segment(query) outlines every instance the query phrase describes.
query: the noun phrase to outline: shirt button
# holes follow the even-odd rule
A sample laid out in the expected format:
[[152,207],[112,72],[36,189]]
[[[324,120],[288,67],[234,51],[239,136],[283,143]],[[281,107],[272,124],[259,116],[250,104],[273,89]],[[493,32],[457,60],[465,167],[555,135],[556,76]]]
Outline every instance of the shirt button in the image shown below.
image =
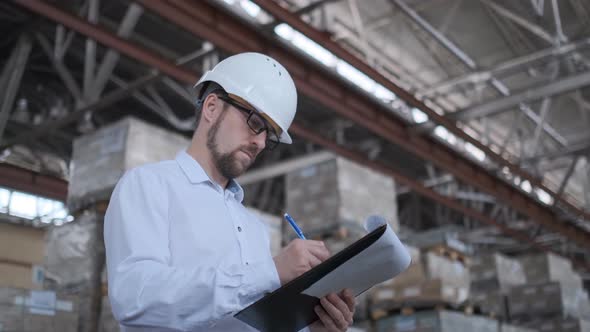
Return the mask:
[[240,233],[242,230],[241,226],[238,226],[237,228]]
[[249,262],[244,263],[247,265],[249,265]]

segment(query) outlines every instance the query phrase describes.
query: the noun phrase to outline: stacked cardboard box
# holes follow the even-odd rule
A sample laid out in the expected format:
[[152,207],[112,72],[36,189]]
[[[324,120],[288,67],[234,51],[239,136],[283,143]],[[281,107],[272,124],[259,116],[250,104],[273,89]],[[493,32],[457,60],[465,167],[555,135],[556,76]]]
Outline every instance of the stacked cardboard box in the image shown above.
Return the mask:
[[25,309],[23,306],[14,304],[18,298],[23,298],[26,290],[21,288],[0,287],[0,331],[20,331],[24,330],[24,319]]
[[428,311],[424,312],[420,312],[410,315],[401,315],[393,316],[378,320],[375,325],[375,332],[455,332],[466,331],[489,332],[497,332],[499,329],[499,324],[496,320],[484,317],[470,315],[449,311]]
[[510,316],[517,319],[527,316],[533,317],[540,315],[568,316],[578,318],[590,318],[590,303],[588,295],[582,286],[581,278],[572,268],[571,263],[568,259],[552,254],[526,255],[519,258],[525,272],[527,280],[527,285],[513,288],[507,298]]
[[43,230],[25,226],[0,223],[0,286],[33,289],[41,289],[44,275],[41,265],[44,259],[45,246],[45,242],[44,238],[45,234]]
[[456,305],[463,303],[468,298],[470,277],[468,269],[461,262],[444,257],[428,251],[421,254],[416,249],[412,247],[412,263],[408,269],[391,280],[376,286],[372,293],[372,303],[375,308],[389,306],[393,303],[427,304],[445,303]]
[[470,274],[471,278],[470,297],[470,301],[477,305],[484,312],[498,317],[507,318],[507,311],[505,295],[509,292],[511,287],[523,285],[526,283],[525,273],[519,261],[500,254],[490,254],[486,255],[473,257],[470,263]]
[[512,288],[507,297],[509,311],[512,318],[526,317],[553,316],[568,316],[580,318],[590,318],[588,312],[586,303],[588,299],[586,293],[582,290],[574,291],[560,283],[556,282],[520,286]]
[[68,296],[50,291],[41,291],[13,288],[2,287],[0,290],[0,331],[15,331],[36,332],[40,331],[55,332],[73,332],[78,330],[77,300],[75,297]]
[[370,215],[377,214],[385,217],[395,231],[398,227],[395,187],[392,178],[373,171],[369,169],[339,157],[330,160],[289,173],[286,177],[286,208],[289,212],[298,222],[306,234],[327,233],[336,231],[342,227],[363,231],[366,218]]
[[525,272],[527,283],[541,283],[554,281],[569,285],[574,288],[581,288],[582,284],[581,279],[577,273],[573,270],[571,261],[563,257],[551,253],[545,254],[527,255],[518,258]]
[[521,326],[514,325],[503,323],[501,323],[500,326],[499,332],[535,332],[538,331],[534,329]]
[[47,255],[44,264],[44,269],[48,275],[45,285],[47,288],[58,289],[71,288],[91,279],[95,261],[92,257],[96,255],[101,249],[103,239],[97,237],[103,224],[95,222],[98,217],[96,213],[88,211],[78,216],[76,222],[48,229],[46,238],[46,242]]
[[[331,254],[335,254],[365,235],[364,223],[367,217],[375,214],[384,216],[394,230],[398,230],[398,223],[396,202],[395,185],[391,178],[339,157],[291,172],[286,177],[286,209],[297,221],[307,238],[323,240]],[[357,297],[357,309],[355,313],[355,320],[365,320],[368,316],[368,306],[370,295],[366,292]],[[297,236],[289,229],[283,233],[283,243],[287,243]]]
[[466,255],[472,254],[473,248],[459,239],[460,230],[456,227],[441,227],[438,228],[419,233],[413,234],[405,240],[405,243],[424,250],[439,247],[445,247]]
[[493,317],[505,319],[509,316],[508,312],[506,296],[500,292],[491,290],[488,292],[475,292],[470,288],[470,293],[468,301],[476,306],[482,312]]
[[117,122],[102,128],[88,135],[81,136],[74,141],[70,180],[68,191],[68,205],[72,211],[89,204],[98,201],[107,201],[116,183],[126,170],[148,163],[174,158],[177,152],[188,146],[190,140],[180,135],[131,117],[127,117]]
[[518,260],[511,259],[501,254],[492,254],[474,257],[471,261],[469,267],[471,279],[471,290],[485,292],[491,290],[498,289],[506,293],[511,287],[526,284],[526,279],[524,269]]
[[100,317],[98,331],[101,332],[119,332],[120,328],[118,323],[114,317],[112,312],[110,303],[108,297],[104,296],[102,300],[101,316]]
[[373,307],[379,309],[386,308],[392,304],[406,304],[418,306],[432,306],[442,303],[447,303],[451,305],[458,305],[464,302],[468,297],[468,289],[452,284],[447,284],[440,280],[428,280],[413,286],[406,285],[404,286],[377,286],[372,292],[372,299]]
[[568,318],[563,318],[541,319],[537,318],[537,319],[523,323],[523,324],[540,332],[590,332],[590,321]]
[[422,255],[424,264],[428,278],[432,280],[437,278],[447,284],[454,285],[468,289],[470,282],[470,274],[468,269],[463,262],[438,255],[432,252],[427,252]]

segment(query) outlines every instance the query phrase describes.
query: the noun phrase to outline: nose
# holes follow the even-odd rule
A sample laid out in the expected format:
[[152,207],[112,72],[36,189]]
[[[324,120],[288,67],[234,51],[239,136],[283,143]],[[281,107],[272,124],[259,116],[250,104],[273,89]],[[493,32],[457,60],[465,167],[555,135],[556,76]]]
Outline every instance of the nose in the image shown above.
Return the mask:
[[255,145],[259,148],[259,151],[258,152],[262,151],[265,147],[267,135],[267,133],[268,132],[264,131],[257,135],[255,134],[251,134],[253,135],[252,142]]

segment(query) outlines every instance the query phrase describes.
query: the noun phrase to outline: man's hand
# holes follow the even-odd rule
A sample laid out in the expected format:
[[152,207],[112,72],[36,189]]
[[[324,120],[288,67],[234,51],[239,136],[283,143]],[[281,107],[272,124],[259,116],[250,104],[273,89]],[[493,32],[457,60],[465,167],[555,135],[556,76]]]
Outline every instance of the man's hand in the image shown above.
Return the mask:
[[281,285],[283,285],[299,276],[322,262],[328,258],[330,254],[323,242],[319,241],[310,240],[294,239],[273,259],[280,279]]
[[310,331],[313,332],[325,332],[323,331],[336,332],[347,331],[353,322],[353,318],[355,307],[355,299],[351,290],[346,289],[338,294],[334,293],[329,294],[320,300],[321,305],[315,307],[315,311],[320,320],[310,325]]

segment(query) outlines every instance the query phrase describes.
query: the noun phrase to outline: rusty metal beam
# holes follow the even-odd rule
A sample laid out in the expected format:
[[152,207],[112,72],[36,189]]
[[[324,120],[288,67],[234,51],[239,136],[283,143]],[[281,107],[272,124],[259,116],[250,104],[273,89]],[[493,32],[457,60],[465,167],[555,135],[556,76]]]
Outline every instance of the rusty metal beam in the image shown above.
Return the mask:
[[66,201],[68,184],[65,180],[53,176],[41,174],[37,172],[25,169],[9,164],[4,163],[0,165],[0,186],[36,195],[58,200],[64,202]]
[[575,206],[558,193],[547,187],[538,179],[532,176],[523,169],[507,160],[484,144],[478,140],[470,136],[461,129],[451,120],[440,115],[410,93],[395,84],[365,62],[348,51],[336,42],[331,39],[330,35],[318,30],[304,21],[297,15],[282,7],[276,2],[272,0],[252,0],[264,10],[274,16],[276,20],[285,22],[314,41],[355,67],[380,84],[392,91],[407,103],[412,106],[418,108],[428,115],[431,120],[444,127],[456,136],[470,143],[484,152],[492,160],[502,166],[506,167],[514,174],[519,176],[524,179],[528,180],[531,184],[543,190],[553,197],[554,200],[561,203],[575,214],[583,217],[586,221],[590,221],[590,214]]
[[170,61],[136,44],[129,43],[124,39],[100,27],[96,24],[92,24],[76,16],[59,9],[47,2],[35,0],[15,0],[16,3],[42,16],[49,18],[86,36],[90,36],[97,41],[102,44],[118,51],[147,65],[157,68],[165,74],[183,81],[194,81],[194,76],[187,73]]
[[[285,65],[292,75],[300,92],[391,142],[396,144],[454,174],[457,178],[497,197],[551,231],[559,233],[569,238],[585,248],[590,248],[590,233],[572,224],[560,222],[555,214],[549,209],[509,184],[500,180],[458,153],[430,138],[419,136],[401,120],[378,103],[353,89],[340,78],[330,74],[317,64],[299,55],[293,53],[276,41],[263,35],[253,27],[222,10],[204,1],[178,1],[173,2],[157,1],[138,1],[145,7],[182,27],[197,36],[211,41],[228,52],[255,51],[263,52],[272,56]],[[57,21],[129,56],[159,69],[182,82],[193,83],[197,77],[195,72],[175,66],[171,61],[155,56],[144,49],[122,40],[111,34],[74,16],[58,10],[43,2],[28,0],[21,0],[17,2],[39,14]],[[51,11],[45,7],[51,7]]]

